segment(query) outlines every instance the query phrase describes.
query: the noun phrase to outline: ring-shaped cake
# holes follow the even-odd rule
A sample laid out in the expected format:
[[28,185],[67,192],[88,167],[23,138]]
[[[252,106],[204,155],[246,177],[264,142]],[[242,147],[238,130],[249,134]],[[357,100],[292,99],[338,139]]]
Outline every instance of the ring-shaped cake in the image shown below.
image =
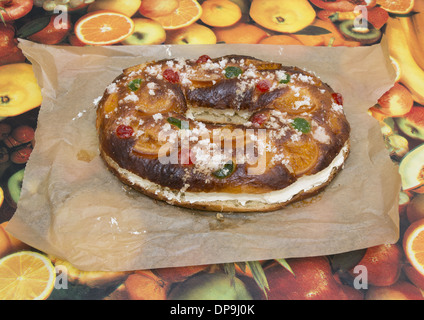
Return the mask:
[[212,59],[207,55],[194,59],[169,59],[145,63],[125,69],[106,89],[97,106],[97,125],[100,153],[108,168],[124,183],[152,198],[162,200],[173,205],[202,210],[229,212],[257,212],[274,210],[317,193],[324,189],[341,169],[349,153],[350,126],[344,114],[342,97],[314,74],[295,67],[288,67],[278,63],[260,60],[250,56],[230,55]]

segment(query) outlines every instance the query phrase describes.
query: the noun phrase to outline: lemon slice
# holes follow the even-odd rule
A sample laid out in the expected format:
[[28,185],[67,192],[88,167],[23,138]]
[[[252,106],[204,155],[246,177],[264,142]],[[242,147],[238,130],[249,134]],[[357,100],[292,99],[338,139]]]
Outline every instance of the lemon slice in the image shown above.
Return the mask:
[[32,251],[21,251],[6,256],[0,259],[0,300],[44,300],[48,298],[53,290],[56,277],[55,269],[51,261],[45,255]]

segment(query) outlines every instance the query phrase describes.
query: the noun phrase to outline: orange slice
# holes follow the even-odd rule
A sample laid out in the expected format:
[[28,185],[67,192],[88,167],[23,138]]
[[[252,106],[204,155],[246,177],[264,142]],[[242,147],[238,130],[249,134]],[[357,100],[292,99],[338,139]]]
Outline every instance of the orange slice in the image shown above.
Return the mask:
[[202,8],[199,3],[195,0],[179,0],[179,5],[172,13],[165,15],[153,18],[156,21],[160,23],[165,30],[173,30],[181,28],[186,27],[192,24],[200,18],[202,14]]
[[400,14],[404,14],[408,13],[413,9],[414,5],[414,0],[377,0],[377,5],[378,5],[385,10],[390,13]]
[[422,275],[424,275],[424,219],[420,219],[411,224],[407,229],[404,235],[403,240],[403,245],[404,251],[411,265]]
[[0,260],[0,300],[44,300],[48,298],[53,290],[56,277],[55,269],[51,261],[45,255],[31,251],[21,251],[8,255]]
[[312,140],[308,140],[304,142],[300,141],[296,143],[291,142],[285,145],[284,144],[285,153],[289,158],[289,163],[287,166],[289,170],[293,170],[294,174],[297,176],[305,173],[315,165],[318,159],[319,149],[317,145]]
[[78,20],[75,25],[75,34],[80,41],[88,45],[109,45],[121,42],[133,33],[134,29],[134,23],[132,19],[123,14],[109,11],[96,11],[85,15]]

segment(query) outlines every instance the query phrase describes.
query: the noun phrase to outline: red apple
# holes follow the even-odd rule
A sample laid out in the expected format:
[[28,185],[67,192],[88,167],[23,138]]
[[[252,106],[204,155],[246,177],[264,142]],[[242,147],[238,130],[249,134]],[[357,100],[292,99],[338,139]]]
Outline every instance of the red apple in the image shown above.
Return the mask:
[[269,284],[268,299],[273,300],[337,300],[360,299],[362,295],[351,293],[355,289],[340,284],[333,275],[329,261],[326,257],[308,257],[304,258],[292,258],[286,260],[293,272],[293,274],[277,263],[265,269],[265,273]]
[[400,281],[390,286],[382,287],[374,286],[369,289],[368,290],[365,296],[365,300],[424,300],[423,296],[421,292],[417,287],[410,283],[405,281]]
[[52,45],[60,43],[68,34],[72,27],[72,25],[68,16],[62,14],[58,15],[52,15],[49,22],[47,26],[41,30],[27,37],[29,40],[37,42],[44,44]]
[[6,24],[0,23],[0,65],[23,62],[25,61],[25,57],[22,52],[17,46],[17,41],[15,38],[15,28],[10,24]]
[[412,96],[408,89],[399,83],[395,83],[393,87],[386,92],[378,101],[379,106],[381,107],[380,111],[388,116],[395,117],[403,116],[410,111],[413,105],[414,101]]
[[1,0],[0,3],[0,16],[1,14],[3,20],[7,22],[8,21],[12,21],[20,18],[24,16],[31,11],[31,10],[33,6],[33,1],[31,0]]
[[[388,286],[394,284],[398,279],[401,271],[402,261],[402,252],[400,247],[396,244],[390,244],[386,245],[381,245],[368,248],[364,256],[356,266],[364,266],[367,273],[367,280],[369,285],[384,286]],[[352,276],[357,276],[354,271],[356,269],[352,268],[350,272]]]

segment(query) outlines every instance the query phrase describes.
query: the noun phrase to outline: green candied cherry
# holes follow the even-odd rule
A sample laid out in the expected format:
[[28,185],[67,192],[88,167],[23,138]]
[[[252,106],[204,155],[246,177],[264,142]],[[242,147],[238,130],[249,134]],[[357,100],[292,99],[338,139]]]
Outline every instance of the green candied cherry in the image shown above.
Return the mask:
[[220,179],[221,179],[225,178],[229,176],[235,171],[235,167],[236,167],[233,161],[231,160],[230,160],[220,169],[213,172],[212,174],[216,177]]
[[285,74],[285,78],[280,79],[279,82],[279,83],[284,84],[285,84],[289,83],[291,78],[290,74],[286,73]]
[[303,133],[307,133],[310,132],[311,128],[309,123],[306,119],[302,118],[295,118],[293,121],[292,126],[297,130]]
[[133,80],[129,82],[128,87],[131,91],[136,91],[140,88],[141,82],[142,84],[143,79],[137,78],[138,79],[133,79]]
[[243,72],[241,68],[233,66],[229,66],[224,69],[225,73],[225,77],[228,79],[236,78],[237,77],[243,73],[241,72]]

